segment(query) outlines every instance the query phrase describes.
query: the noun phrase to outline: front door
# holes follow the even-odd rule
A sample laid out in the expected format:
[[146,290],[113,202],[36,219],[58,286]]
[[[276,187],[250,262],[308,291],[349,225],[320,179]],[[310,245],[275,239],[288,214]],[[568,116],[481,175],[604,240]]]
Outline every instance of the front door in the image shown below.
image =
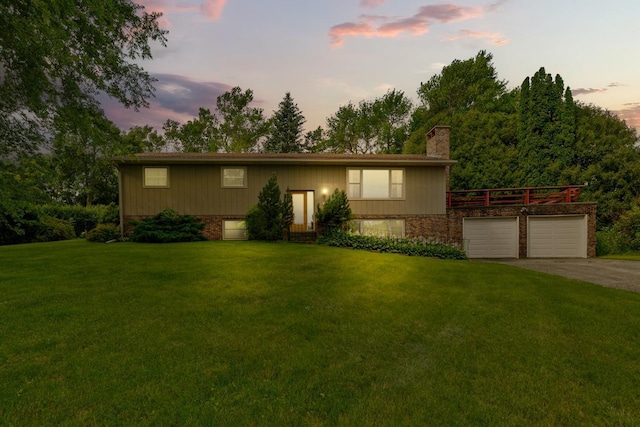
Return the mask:
[[313,191],[291,191],[294,214],[294,220],[290,230],[293,232],[304,232],[313,230],[313,225],[314,195]]

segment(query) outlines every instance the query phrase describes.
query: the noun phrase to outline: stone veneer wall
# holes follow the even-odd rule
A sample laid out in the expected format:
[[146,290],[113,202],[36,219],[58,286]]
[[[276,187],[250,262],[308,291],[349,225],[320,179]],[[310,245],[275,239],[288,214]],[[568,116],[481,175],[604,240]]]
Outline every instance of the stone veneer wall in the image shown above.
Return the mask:
[[558,204],[520,205],[514,206],[470,207],[448,208],[448,226],[450,239],[462,239],[463,227],[463,218],[468,217],[519,217],[519,258],[527,258],[527,216],[554,215],[587,215],[587,257],[596,257],[596,203],[573,203],[567,204],[561,203]]
[[434,240],[442,242],[461,243],[461,241],[451,241],[448,235],[448,224],[447,215],[443,214],[439,215],[434,214],[430,215],[392,215],[388,216],[380,215],[358,215],[353,219],[364,220],[368,219],[375,220],[401,219],[405,221],[405,237],[423,237],[429,240]]
[[[519,258],[527,258],[527,222],[526,217],[530,215],[587,215],[587,257],[596,257],[596,203],[579,203],[563,204],[522,205],[482,207],[469,207],[447,208],[447,214],[433,215],[394,215],[390,216],[374,215],[358,215],[356,219],[405,219],[405,237],[422,237],[448,243],[459,245],[463,243],[463,217],[520,217],[519,226]],[[206,225],[202,232],[208,240],[223,240],[223,221],[229,219],[234,220],[243,218],[236,216],[204,215],[198,215]],[[131,231],[130,221],[143,218],[130,216],[124,218],[123,233],[127,236]]]

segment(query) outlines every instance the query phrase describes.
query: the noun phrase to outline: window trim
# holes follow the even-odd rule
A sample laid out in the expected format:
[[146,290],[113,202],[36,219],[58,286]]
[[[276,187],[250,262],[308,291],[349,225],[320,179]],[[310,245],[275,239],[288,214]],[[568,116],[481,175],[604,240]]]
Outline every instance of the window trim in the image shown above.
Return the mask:
[[[143,188],[153,188],[157,189],[164,188],[170,188],[170,171],[168,166],[144,166],[142,172]],[[147,176],[146,171],[152,169],[164,169],[166,172],[166,185],[155,185],[147,183]]]
[[[391,201],[406,200],[406,168],[376,167],[353,168],[351,167],[347,168],[346,181],[347,195],[349,200],[370,200]],[[370,198],[363,196],[364,184],[364,170],[383,171],[387,171],[389,175],[388,178],[388,192],[389,196],[385,198],[376,197]],[[393,182],[393,171],[402,171],[402,181],[401,185],[402,187],[401,196],[397,197],[392,197],[394,185],[399,185]],[[359,182],[351,182],[350,177],[350,171],[359,171]],[[359,185],[359,197],[351,197],[351,185]]]
[[[248,184],[247,167],[245,166],[239,167],[235,166],[222,166],[220,170],[221,170],[221,188],[230,189],[248,188]],[[225,178],[224,174],[225,170],[243,170],[244,173],[243,178],[243,185],[225,185]]]

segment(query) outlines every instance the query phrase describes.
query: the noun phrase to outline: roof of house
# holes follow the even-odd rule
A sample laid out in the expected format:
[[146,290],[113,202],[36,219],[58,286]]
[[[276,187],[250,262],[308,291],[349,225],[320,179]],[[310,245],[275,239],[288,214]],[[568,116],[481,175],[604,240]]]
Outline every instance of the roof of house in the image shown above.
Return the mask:
[[383,166],[387,165],[406,166],[449,166],[455,164],[456,160],[444,159],[438,156],[399,154],[331,154],[323,153],[319,154],[301,153],[141,153],[127,156],[120,156],[115,159],[117,164],[214,164],[245,165],[249,164],[316,165],[342,165],[355,166],[362,165],[373,166],[378,165]]

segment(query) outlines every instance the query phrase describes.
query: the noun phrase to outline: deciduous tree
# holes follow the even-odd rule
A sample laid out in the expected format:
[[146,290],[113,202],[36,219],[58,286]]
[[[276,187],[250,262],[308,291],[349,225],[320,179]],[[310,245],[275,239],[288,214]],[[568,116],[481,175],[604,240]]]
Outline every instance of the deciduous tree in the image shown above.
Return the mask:
[[128,107],[136,108],[147,105],[147,99],[152,93],[153,78],[134,61],[152,58],[150,42],[155,42],[165,45],[167,33],[158,26],[159,13],[147,13],[142,6],[131,0],[79,0],[72,2],[64,0],[14,0],[0,2],[0,153],[31,148],[29,135],[57,114],[60,109],[82,103],[100,92],[106,93]]

